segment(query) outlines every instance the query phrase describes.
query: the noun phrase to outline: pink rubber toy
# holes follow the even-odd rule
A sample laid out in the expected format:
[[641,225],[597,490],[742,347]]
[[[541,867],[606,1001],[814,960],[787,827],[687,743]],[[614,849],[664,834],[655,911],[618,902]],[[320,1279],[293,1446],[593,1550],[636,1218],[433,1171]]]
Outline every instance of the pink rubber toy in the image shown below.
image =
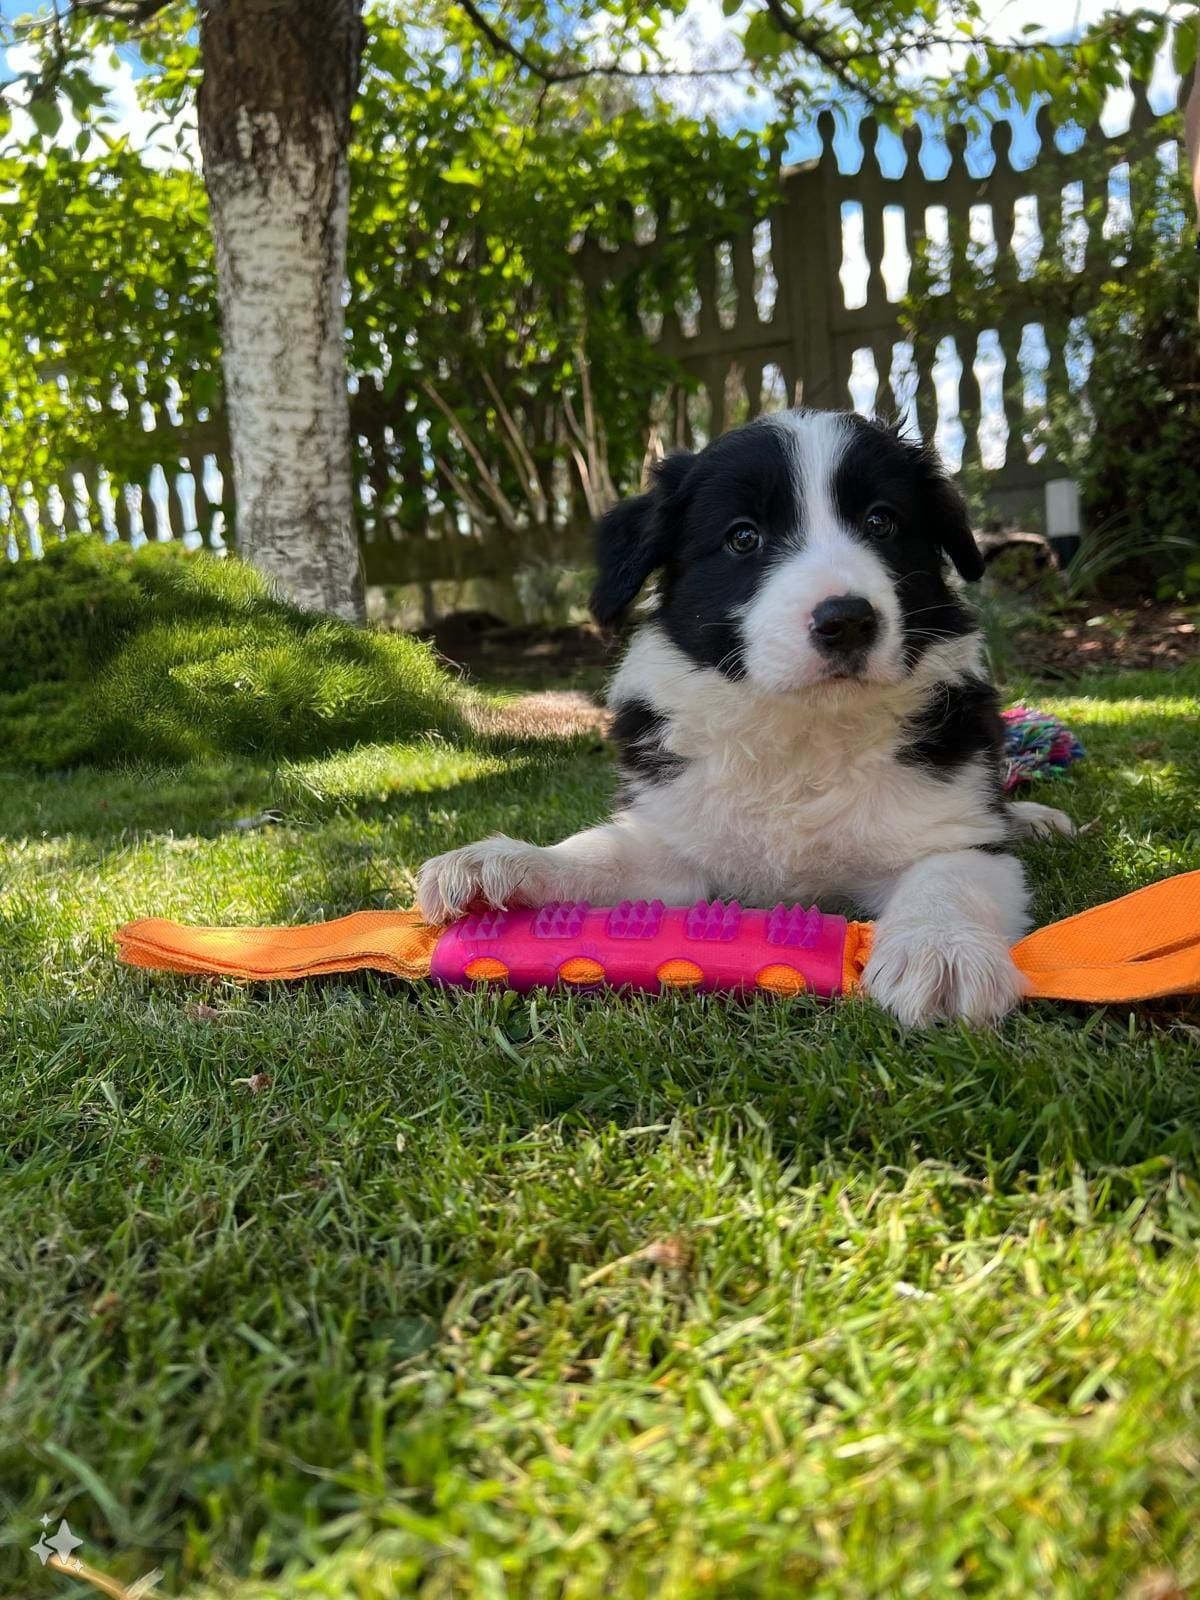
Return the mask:
[[847,987],[847,920],[818,910],[780,904],[769,910],[744,909],[737,902],[701,901],[689,908],[666,908],[661,901],[626,901],[614,907],[594,908],[587,902],[549,904],[538,909],[499,910],[468,916],[443,932],[432,955],[431,976],[445,984],[470,985],[482,980],[498,981],[517,991],[560,984],[583,989],[603,985],[655,993],[668,989],[746,992],[757,990],[790,995],[806,992],[826,998],[843,993]]

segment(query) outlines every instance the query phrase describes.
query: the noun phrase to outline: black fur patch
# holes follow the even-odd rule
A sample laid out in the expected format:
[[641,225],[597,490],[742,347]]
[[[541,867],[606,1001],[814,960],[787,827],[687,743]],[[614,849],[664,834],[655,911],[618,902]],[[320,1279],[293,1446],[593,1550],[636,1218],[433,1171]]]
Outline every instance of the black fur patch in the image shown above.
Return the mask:
[[[778,560],[790,553],[798,515],[789,441],[778,428],[751,424],[716,439],[695,460],[666,515],[675,532],[659,583],[659,620],[671,641],[693,660],[737,682],[744,674],[741,610],[748,606]],[[726,534],[740,522],[750,522],[761,532],[764,542],[761,554],[745,559],[729,552]]]
[[675,775],[684,764],[683,759],[663,749],[662,738],[667,726],[667,719],[644,701],[636,699],[623,702],[616,707],[611,735],[619,750],[619,761],[623,779],[627,782],[633,780],[651,784],[664,782]]
[[948,558],[964,578],[978,579],[984,567],[974,540],[964,504],[931,452],[879,424],[854,417],[850,441],[834,473],[835,505],[847,527],[856,528],[871,507],[883,504],[895,514],[895,531],[870,545],[895,580],[903,623],[905,664],[911,669],[931,644],[972,632],[975,621],[945,581],[943,561]]
[[1004,736],[998,696],[993,686],[981,678],[972,675],[959,683],[936,685],[923,710],[905,724],[906,741],[898,752],[898,759],[906,764],[923,767],[941,776],[950,777],[966,763],[984,757],[995,774],[997,798],[1000,792],[1001,760]]

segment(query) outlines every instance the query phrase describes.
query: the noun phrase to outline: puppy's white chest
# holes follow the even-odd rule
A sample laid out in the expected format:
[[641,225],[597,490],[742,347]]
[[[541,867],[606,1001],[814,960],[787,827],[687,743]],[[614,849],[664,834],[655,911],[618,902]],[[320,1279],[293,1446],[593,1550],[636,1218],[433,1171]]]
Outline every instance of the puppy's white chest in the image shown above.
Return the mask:
[[840,771],[807,767],[803,760],[734,764],[700,759],[663,792],[668,805],[671,790],[689,819],[684,847],[725,888],[756,896],[794,893],[847,892],[864,878],[901,867],[913,859],[914,796],[907,792],[912,784],[892,759],[846,763]]
[[777,898],[854,898],[867,886],[892,877],[929,853],[983,841],[996,827],[974,773],[947,782],[898,761],[899,727],[890,723],[880,727],[846,725],[819,732],[765,724],[714,739],[711,728],[690,741],[687,724],[672,730],[670,745],[688,763],[672,781],[642,794],[631,809],[704,871],[712,891],[760,903]]

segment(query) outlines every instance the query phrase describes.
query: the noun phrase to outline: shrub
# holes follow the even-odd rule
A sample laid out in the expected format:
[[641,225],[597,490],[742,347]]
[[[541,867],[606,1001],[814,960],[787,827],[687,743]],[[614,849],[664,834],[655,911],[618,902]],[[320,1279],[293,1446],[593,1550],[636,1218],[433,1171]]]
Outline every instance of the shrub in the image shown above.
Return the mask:
[[462,693],[426,646],[403,636],[379,634],[300,612],[275,598],[261,578],[244,564],[173,546],[147,546],[138,551],[81,536],[52,547],[41,561],[23,560],[0,569],[0,762],[48,768],[131,759],[186,761],[237,753],[279,758],[313,755],[361,742],[460,730]]
[[1141,214],[1125,260],[1083,321],[1093,352],[1086,402],[1078,395],[1048,422],[1047,436],[1051,449],[1064,457],[1080,485],[1086,528],[1090,530],[1072,576],[1080,588],[1149,582],[1166,597],[1180,591],[1200,596],[1200,340],[1197,335],[1195,255],[1192,232],[1165,226],[1160,208]]
[[[1171,167],[1148,147],[1128,170],[1128,227],[1108,214],[1111,153],[1079,152],[1074,173],[1089,196],[1076,227],[1086,224],[1087,240],[1083,261],[1049,237],[1029,280],[1019,286],[1024,322],[1068,333],[1076,375],[1090,355],[1086,385],[1065,381],[1057,365],[1049,374],[1044,403],[1028,421],[1029,431],[1080,485],[1085,535],[1071,574],[1076,588],[1200,594],[1200,403],[1200,345],[1196,330],[1196,274],[1186,162]],[[958,241],[954,307],[966,340],[1011,318],[1014,291],[1011,263],[971,263],[965,240]],[[931,265],[920,264],[905,314],[910,337],[918,338],[943,312],[930,289]],[[1156,141],[1180,130],[1169,118],[1155,134]]]

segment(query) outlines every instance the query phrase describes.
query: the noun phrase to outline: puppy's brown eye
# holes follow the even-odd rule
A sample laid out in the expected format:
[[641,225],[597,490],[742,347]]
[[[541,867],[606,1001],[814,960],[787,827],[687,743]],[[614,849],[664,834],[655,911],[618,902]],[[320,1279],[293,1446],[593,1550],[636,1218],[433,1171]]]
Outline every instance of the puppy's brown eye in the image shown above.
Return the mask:
[[874,507],[866,513],[863,523],[864,532],[872,539],[883,540],[895,533],[897,525],[894,516],[884,507]]
[[760,549],[763,542],[761,533],[750,524],[739,524],[730,529],[726,536],[726,546],[737,555],[749,555]]

